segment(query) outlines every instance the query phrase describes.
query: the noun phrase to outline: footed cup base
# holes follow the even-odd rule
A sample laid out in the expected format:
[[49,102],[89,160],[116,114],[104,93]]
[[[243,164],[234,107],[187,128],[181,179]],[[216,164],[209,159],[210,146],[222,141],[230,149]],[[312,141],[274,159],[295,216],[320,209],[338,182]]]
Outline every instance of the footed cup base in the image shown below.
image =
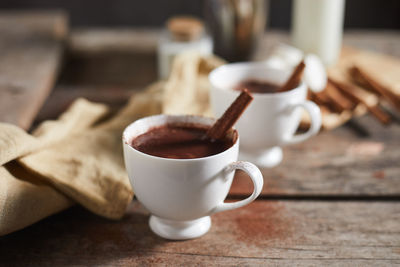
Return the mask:
[[211,224],[211,220],[210,216],[206,216],[195,220],[187,221],[178,221],[166,219],[161,218],[154,215],[150,215],[149,224],[152,231],[156,234],[164,238],[174,240],[183,240],[196,238],[201,236],[208,232],[210,228]]
[[255,163],[257,166],[262,167],[271,168],[277,166],[282,161],[283,155],[282,149],[277,146],[257,153],[253,153],[246,151],[240,150],[239,159],[242,160],[249,161]]

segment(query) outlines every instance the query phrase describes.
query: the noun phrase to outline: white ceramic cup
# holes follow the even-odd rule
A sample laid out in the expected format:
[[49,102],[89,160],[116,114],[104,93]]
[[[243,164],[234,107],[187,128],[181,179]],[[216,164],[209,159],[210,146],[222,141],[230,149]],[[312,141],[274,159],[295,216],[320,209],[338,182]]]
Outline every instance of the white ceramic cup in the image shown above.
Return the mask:
[[[149,222],[151,230],[163,238],[178,240],[196,238],[206,233],[211,225],[210,215],[217,212],[239,208],[252,202],[261,192],[263,185],[263,176],[256,166],[248,162],[237,161],[239,148],[239,140],[236,130],[231,132],[232,138],[236,139],[234,145],[228,149],[218,154],[206,157],[191,159],[172,159],[153,156],[140,152],[129,145],[134,138],[145,133],[151,128],[171,123],[185,123],[205,125],[212,125],[214,119],[196,116],[185,116],[157,115],[137,120],[128,126],[123,133],[123,144],[125,164],[131,184],[137,198],[151,214]],[[246,172],[252,180],[254,185],[254,192],[246,199],[231,203],[224,203],[232,182],[235,169],[240,169]]]
[[[289,91],[280,93],[253,93],[254,99],[238,121],[235,126],[240,134],[241,140],[240,154],[239,158],[253,161],[257,165],[263,167],[272,167],[278,165],[282,159],[282,151],[281,146],[301,142],[318,133],[321,126],[321,116],[319,107],[311,101],[306,100],[307,88],[303,82],[299,86]],[[216,116],[221,116],[226,109],[240,93],[232,89],[242,81],[252,79],[270,82],[279,85],[283,84],[290,76],[290,71],[285,71],[269,67],[262,63],[255,63],[245,62],[241,63],[226,64],[214,70],[210,73],[209,78],[211,85],[211,90],[210,94],[212,107]],[[295,134],[300,122],[302,110],[306,110],[310,116],[311,120],[311,124],[310,128],[307,132],[300,134]]]

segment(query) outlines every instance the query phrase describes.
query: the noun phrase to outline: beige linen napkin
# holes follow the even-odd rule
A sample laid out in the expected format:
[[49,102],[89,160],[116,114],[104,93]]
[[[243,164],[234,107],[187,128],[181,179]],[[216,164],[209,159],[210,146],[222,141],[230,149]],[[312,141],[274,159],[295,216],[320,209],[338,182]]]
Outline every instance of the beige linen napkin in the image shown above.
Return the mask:
[[78,99],[58,120],[44,122],[30,135],[19,128],[10,124],[0,123],[0,195],[0,236],[23,228],[50,215],[60,211],[77,202],[91,211],[106,218],[117,219],[122,216],[133,195],[123,163],[121,138],[123,129],[130,123],[139,118],[161,112],[179,114],[209,114],[207,74],[215,67],[223,62],[212,56],[203,58],[193,52],[180,55],[175,62],[169,79],[165,82],[159,82],[152,85],[143,92],[133,95],[127,105],[111,119],[101,123],[108,111],[107,106],[100,104],[95,104],[83,99]]
[[204,58],[191,53],[183,54],[174,61],[170,77],[166,83],[164,88],[162,111],[167,114],[181,114],[212,116],[209,100],[209,91],[210,85],[208,79],[208,74],[215,68],[225,63],[219,58],[211,56]]

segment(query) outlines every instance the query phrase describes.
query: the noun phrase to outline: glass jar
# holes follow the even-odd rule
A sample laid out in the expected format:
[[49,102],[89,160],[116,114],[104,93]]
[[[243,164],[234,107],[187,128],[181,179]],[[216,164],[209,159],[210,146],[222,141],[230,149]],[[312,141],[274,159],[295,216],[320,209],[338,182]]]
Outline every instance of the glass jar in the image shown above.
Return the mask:
[[213,47],[211,38],[206,34],[203,22],[197,18],[186,16],[180,16],[178,17],[174,17],[168,20],[166,29],[162,33],[159,40],[158,49],[158,70],[160,79],[165,79],[168,77],[174,57],[178,54],[185,51],[196,51],[203,55],[207,55],[212,53],[212,47]]

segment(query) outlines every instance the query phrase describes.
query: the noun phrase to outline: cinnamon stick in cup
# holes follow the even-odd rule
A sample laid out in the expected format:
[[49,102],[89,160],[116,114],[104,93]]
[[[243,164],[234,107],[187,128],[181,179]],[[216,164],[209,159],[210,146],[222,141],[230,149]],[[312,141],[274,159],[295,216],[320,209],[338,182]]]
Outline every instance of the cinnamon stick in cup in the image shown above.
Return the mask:
[[213,125],[207,132],[206,134],[208,138],[216,140],[224,137],[229,129],[233,126],[253,99],[253,97],[245,88],[242,92],[229,107],[224,113]]
[[301,81],[305,67],[305,64],[303,60],[295,67],[295,68],[291,75],[284,85],[277,90],[277,92],[283,92],[288,91],[298,86]]

